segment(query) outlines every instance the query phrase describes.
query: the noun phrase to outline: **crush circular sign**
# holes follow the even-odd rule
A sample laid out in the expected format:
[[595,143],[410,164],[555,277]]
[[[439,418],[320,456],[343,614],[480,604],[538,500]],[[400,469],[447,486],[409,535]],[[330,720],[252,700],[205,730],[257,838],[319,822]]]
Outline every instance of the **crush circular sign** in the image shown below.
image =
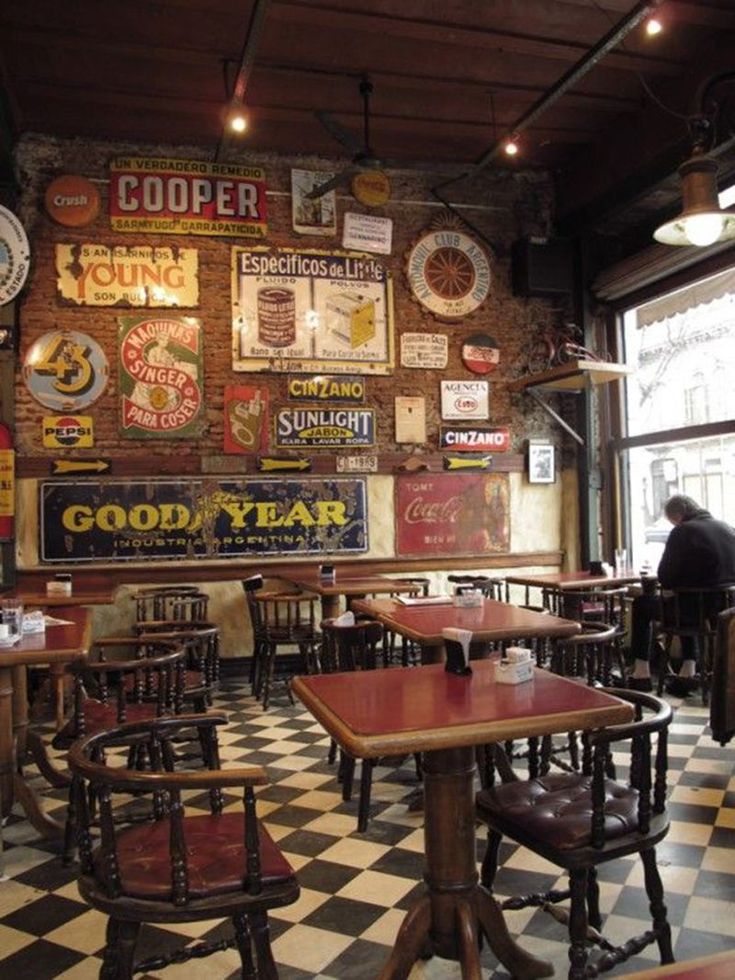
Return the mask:
[[461,359],[466,368],[476,374],[483,375],[494,371],[498,366],[500,359],[500,351],[497,343],[489,334],[477,333],[466,338],[461,347]]
[[120,380],[122,420],[122,435],[133,438],[161,438],[186,437],[199,434],[203,401],[202,384],[201,323],[196,318],[170,317],[145,318],[126,317],[120,319]]

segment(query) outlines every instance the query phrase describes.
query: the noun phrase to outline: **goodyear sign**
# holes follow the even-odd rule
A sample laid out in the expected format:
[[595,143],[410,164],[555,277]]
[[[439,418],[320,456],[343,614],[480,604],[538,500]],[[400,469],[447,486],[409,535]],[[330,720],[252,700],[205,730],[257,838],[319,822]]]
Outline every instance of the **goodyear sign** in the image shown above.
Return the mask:
[[371,446],[375,444],[375,412],[371,409],[281,409],[276,414],[275,445],[282,448],[305,447]]
[[40,485],[41,562],[73,562],[223,558],[257,555],[361,553],[368,549],[366,489],[364,478],[280,479],[213,479],[67,482],[50,480]]
[[47,448],[88,448],[93,446],[93,420],[91,416],[78,415],[78,416],[67,415],[65,416],[44,416],[42,423],[43,446]]

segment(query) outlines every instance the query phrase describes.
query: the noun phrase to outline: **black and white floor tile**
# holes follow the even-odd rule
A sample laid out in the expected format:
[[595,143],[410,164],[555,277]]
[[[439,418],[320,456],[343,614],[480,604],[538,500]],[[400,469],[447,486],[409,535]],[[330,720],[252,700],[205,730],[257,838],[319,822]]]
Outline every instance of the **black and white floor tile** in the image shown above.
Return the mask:
[[[230,724],[221,736],[223,764],[256,762],[265,766],[272,782],[259,793],[259,813],[297,871],[301,889],[300,901],[270,915],[272,944],[281,980],[370,980],[378,976],[406,909],[422,886],[422,814],[409,806],[417,784],[413,761],[375,769],[370,823],[364,835],[356,832],[357,792],[352,802],[343,803],[335,767],[327,762],[329,740],[304,707],[276,701],[266,713],[248,694],[247,686],[227,681],[215,705],[229,712]],[[691,701],[672,701],[677,707],[670,739],[670,806],[674,825],[658,852],[677,959],[687,959],[735,947],[735,748],[717,746],[707,733],[707,710]],[[62,868],[56,845],[41,839],[17,809],[5,825],[5,878],[0,883],[0,976],[28,980],[89,980],[99,975],[106,917],[85,905],[77,892],[75,867]],[[641,861],[632,858],[601,867],[600,882],[605,934],[615,941],[648,928]],[[566,976],[568,963],[565,928],[539,909],[507,913],[510,928],[527,949],[554,962],[557,976]],[[520,848],[503,843],[496,890],[499,895],[524,893],[564,882],[557,869]],[[222,932],[228,925],[212,921],[168,927],[146,927],[139,944],[138,958]],[[230,950],[181,966],[172,966],[145,977],[184,978],[206,974],[210,980],[240,976],[237,952]],[[458,964],[435,958],[415,965],[409,980],[459,980]],[[47,810],[63,817],[65,791],[50,790],[38,776],[33,782],[43,794]],[[657,964],[655,945],[613,971],[616,976]],[[484,977],[508,977],[487,950],[483,954]],[[484,831],[478,827],[478,858],[483,854]]]

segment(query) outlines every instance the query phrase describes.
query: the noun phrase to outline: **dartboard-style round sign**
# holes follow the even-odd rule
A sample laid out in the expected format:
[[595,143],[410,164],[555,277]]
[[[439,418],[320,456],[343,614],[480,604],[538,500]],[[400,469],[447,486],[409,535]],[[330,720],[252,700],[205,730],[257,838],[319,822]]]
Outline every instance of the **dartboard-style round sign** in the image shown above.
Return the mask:
[[466,368],[476,374],[483,375],[495,370],[499,364],[500,352],[497,342],[489,334],[477,333],[465,338],[461,348],[461,359]]
[[453,320],[461,319],[476,310],[488,296],[491,282],[490,266],[484,250],[467,234],[456,229],[447,228],[429,231],[421,236],[408,253],[406,273],[414,298],[423,306],[440,319]]

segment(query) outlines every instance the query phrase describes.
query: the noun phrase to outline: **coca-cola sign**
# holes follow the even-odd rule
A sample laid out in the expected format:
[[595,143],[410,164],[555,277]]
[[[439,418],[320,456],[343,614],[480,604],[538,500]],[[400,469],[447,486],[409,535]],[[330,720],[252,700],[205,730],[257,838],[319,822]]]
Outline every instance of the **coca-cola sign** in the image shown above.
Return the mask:
[[510,547],[509,506],[509,485],[507,475],[495,473],[455,474],[422,474],[401,476],[396,481],[396,552],[400,556],[478,555],[508,552]]

